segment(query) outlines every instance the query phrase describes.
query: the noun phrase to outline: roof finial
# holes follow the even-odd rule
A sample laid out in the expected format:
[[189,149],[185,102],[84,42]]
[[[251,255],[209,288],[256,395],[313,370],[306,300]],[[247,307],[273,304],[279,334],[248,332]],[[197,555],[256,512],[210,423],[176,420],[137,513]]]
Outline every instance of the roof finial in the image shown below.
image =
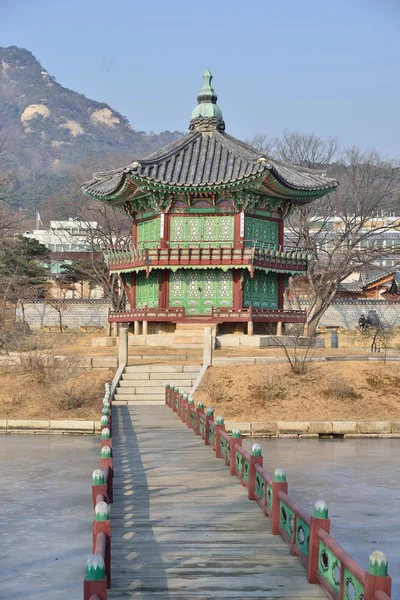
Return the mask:
[[[202,128],[203,130],[205,125],[207,129],[214,129],[216,128],[222,131],[225,129],[222,112],[220,108],[217,104],[217,96],[211,85],[211,83],[213,76],[209,69],[206,70],[202,77],[204,81],[203,86],[197,97],[198,104],[192,112],[192,118],[189,129],[192,130],[197,128],[201,121]],[[204,122],[206,118],[207,123]]]

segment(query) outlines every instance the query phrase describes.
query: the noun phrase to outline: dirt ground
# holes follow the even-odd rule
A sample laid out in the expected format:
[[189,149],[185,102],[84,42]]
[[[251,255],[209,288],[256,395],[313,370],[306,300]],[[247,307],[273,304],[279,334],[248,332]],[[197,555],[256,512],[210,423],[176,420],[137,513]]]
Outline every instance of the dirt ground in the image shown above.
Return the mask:
[[81,373],[72,377],[52,380],[51,376],[44,381],[38,381],[35,375],[28,373],[24,374],[20,373],[0,372],[0,383],[2,390],[2,401],[0,407],[0,418],[19,419],[59,419],[100,420],[101,410],[104,393],[104,383],[112,381],[114,372],[110,370],[101,372],[95,371]]
[[370,363],[351,361],[353,362],[314,363],[309,365],[307,373],[303,375],[293,375],[288,364],[219,367],[210,368],[195,396],[196,401],[201,400],[208,406],[213,406],[216,414],[222,414],[226,420],[246,421],[308,420],[400,420],[400,363]]

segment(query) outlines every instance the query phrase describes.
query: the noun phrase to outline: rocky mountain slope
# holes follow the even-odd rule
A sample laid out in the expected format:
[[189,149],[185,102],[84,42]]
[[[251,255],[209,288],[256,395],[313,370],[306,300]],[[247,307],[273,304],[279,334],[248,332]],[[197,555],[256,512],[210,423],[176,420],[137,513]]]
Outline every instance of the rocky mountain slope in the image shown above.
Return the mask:
[[180,133],[166,131],[157,135],[133,130],[126,118],[106,104],[89,99],[83,95],[63,87],[48,73],[28,50],[13,46],[0,49],[0,141],[7,138],[7,151],[0,156],[0,165],[13,169],[17,175],[11,202],[16,207],[22,206],[31,211],[47,197],[57,192],[58,188],[67,186],[77,165],[104,163],[107,167],[119,164],[121,159],[129,159],[145,155],[169,143],[178,137]]

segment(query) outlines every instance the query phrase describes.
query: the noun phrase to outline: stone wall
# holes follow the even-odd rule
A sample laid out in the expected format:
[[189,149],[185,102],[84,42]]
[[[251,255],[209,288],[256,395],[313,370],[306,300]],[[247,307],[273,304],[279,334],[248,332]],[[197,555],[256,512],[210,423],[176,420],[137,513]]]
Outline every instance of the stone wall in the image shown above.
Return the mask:
[[[365,300],[353,301],[341,300],[333,302],[322,317],[320,323],[321,326],[335,327],[341,327],[345,329],[353,329],[358,326],[358,321],[361,314],[367,315],[369,311],[374,311],[379,317],[381,321],[392,325],[396,325],[400,326],[400,303],[390,302],[382,300],[377,301]],[[307,304],[302,304],[302,309],[307,309]]]
[[[66,300],[65,304],[65,308],[62,312],[62,319],[63,325],[70,329],[78,329],[82,326],[92,326],[103,327],[106,331],[108,318],[109,301],[101,299],[99,300]],[[53,326],[59,324],[59,316],[56,310],[43,302],[36,301],[34,302],[25,304],[25,319],[31,329],[40,329],[46,326]],[[21,308],[17,307],[17,319],[22,322]]]

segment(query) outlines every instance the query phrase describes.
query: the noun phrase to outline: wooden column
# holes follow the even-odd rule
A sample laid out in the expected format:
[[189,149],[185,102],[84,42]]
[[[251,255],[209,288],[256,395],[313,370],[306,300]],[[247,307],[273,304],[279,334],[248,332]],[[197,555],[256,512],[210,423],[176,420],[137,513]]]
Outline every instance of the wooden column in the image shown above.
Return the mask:
[[243,248],[244,230],[244,212],[234,213],[234,248],[237,249]]
[[137,223],[135,220],[132,224],[132,244],[135,245],[137,244]]
[[236,310],[243,308],[243,290],[241,280],[242,269],[233,269],[233,276],[232,274],[233,280],[233,309]]
[[169,302],[169,273],[168,269],[164,269],[160,275],[161,280],[159,284],[159,289],[158,308],[163,309],[168,308]]
[[278,220],[278,245],[284,245],[284,221],[282,218],[279,222]]
[[283,310],[284,306],[284,280],[285,276],[283,273],[279,273],[278,278],[278,309],[279,309]]

